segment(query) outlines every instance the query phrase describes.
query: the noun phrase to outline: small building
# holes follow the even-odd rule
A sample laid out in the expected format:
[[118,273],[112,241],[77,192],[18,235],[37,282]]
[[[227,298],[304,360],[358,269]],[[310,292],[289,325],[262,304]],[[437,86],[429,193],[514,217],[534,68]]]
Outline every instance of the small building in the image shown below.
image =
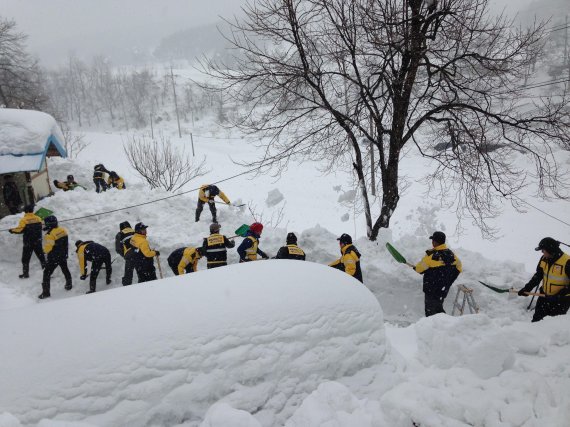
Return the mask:
[[[45,197],[52,194],[48,172],[47,157],[57,156],[67,157],[63,135],[56,121],[51,115],[37,111],[18,109],[0,109],[0,184],[2,188],[2,197],[0,201],[0,218],[20,210],[23,205],[36,202]],[[15,205],[18,195],[21,202],[17,208]]]

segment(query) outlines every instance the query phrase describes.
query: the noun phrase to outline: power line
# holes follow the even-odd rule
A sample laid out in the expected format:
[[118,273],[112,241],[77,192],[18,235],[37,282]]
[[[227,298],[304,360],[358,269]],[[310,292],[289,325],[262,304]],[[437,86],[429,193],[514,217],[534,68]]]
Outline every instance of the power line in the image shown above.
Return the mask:
[[555,220],[569,227],[570,227],[570,223],[566,222],[563,220],[541,209],[522,199],[516,196],[514,197],[522,203],[525,204],[534,209]]

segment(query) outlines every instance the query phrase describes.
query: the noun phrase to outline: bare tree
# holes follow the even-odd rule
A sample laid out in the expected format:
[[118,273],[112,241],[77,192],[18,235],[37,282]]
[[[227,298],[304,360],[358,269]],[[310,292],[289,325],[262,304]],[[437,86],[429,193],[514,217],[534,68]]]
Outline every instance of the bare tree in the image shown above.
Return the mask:
[[76,132],[72,132],[65,123],[61,124],[64,140],[64,147],[67,153],[68,158],[73,159],[77,159],[78,155],[86,148],[90,145],[90,142],[86,141],[84,133]]
[[[563,113],[568,97],[534,99],[532,108],[523,108],[522,101],[530,92],[521,84],[532,62],[540,56],[545,26],[542,22],[524,31],[502,16],[491,16],[487,0],[258,0],[244,7],[245,18],[235,20],[228,38],[239,53],[233,66],[207,59],[203,64],[206,71],[218,78],[225,97],[246,109],[234,124],[245,131],[269,138],[264,155],[255,165],[276,167],[280,172],[295,154],[305,159],[328,160],[327,167],[351,170],[356,175],[366,218],[368,238],[375,240],[381,227],[387,228],[400,199],[400,159],[405,145],[415,145],[424,156],[434,160],[437,169],[431,178],[442,184],[443,193],[455,193],[458,212],[469,214],[486,232],[485,219],[494,214],[499,198],[512,198],[531,178],[542,195],[560,196],[562,182],[552,150],[553,145],[569,143],[569,120]],[[377,177],[381,193],[378,207],[370,194],[372,171]],[[513,162],[513,154],[527,156],[527,168],[517,168]],[[443,144],[443,149],[435,150],[436,143]]]
[[48,99],[43,90],[43,81],[41,71],[36,61],[27,53],[25,45],[26,35],[16,31],[16,25],[14,21],[4,19],[0,17],[0,103],[9,108],[47,109]]
[[184,148],[180,149],[172,145],[170,139],[161,134],[158,139],[149,139],[145,136],[130,136],[128,142],[122,146],[130,164],[147,182],[151,188],[163,188],[168,191],[177,191],[193,179],[204,175],[208,172],[205,167],[205,158],[196,164],[192,157],[186,153]]

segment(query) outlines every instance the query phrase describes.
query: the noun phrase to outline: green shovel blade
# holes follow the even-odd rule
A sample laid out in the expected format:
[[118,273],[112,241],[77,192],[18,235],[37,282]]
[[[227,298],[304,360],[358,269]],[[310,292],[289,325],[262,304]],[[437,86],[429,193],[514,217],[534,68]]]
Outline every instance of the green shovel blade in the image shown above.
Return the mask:
[[42,207],[36,211],[35,214],[36,215],[40,217],[43,220],[47,217],[51,215],[53,215],[54,212],[46,208]]
[[386,245],[386,247],[389,252],[394,258],[397,262],[402,263],[407,263],[407,262],[404,256],[401,255],[391,244],[387,242]]
[[244,224],[235,230],[235,234],[238,236],[245,237],[247,232],[249,229],[249,225],[245,224]]

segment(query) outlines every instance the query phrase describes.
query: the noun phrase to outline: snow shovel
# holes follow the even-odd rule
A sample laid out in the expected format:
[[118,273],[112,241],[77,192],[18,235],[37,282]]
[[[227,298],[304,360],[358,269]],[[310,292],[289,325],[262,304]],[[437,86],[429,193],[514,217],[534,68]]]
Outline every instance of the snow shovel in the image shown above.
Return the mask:
[[404,256],[401,255],[391,244],[387,242],[386,247],[388,251],[394,258],[398,263],[402,263],[407,265],[413,268],[415,266],[412,264],[407,262]]
[[160,261],[160,257],[157,255],[156,257],[158,269],[159,270],[160,278],[163,279],[163,275],[161,266]]
[[48,216],[53,215],[54,212],[46,208],[42,207],[35,212],[35,214],[43,220]]
[[224,202],[214,201],[215,204],[219,204],[226,205],[234,207],[239,207],[237,208],[245,206],[245,204],[231,204],[233,203],[228,204]]
[[248,230],[249,230],[249,226],[250,225],[244,224],[235,230],[235,235],[230,237],[229,238],[229,239],[233,239],[236,237],[245,237]]
[[[489,285],[481,281],[478,281],[479,283],[495,292],[500,293],[508,293],[513,294],[518,293],[518,290],[513,288],[505,289]],[[526,292],[527,295],[532,296],[545,296],[544,294],[535,292]]]

